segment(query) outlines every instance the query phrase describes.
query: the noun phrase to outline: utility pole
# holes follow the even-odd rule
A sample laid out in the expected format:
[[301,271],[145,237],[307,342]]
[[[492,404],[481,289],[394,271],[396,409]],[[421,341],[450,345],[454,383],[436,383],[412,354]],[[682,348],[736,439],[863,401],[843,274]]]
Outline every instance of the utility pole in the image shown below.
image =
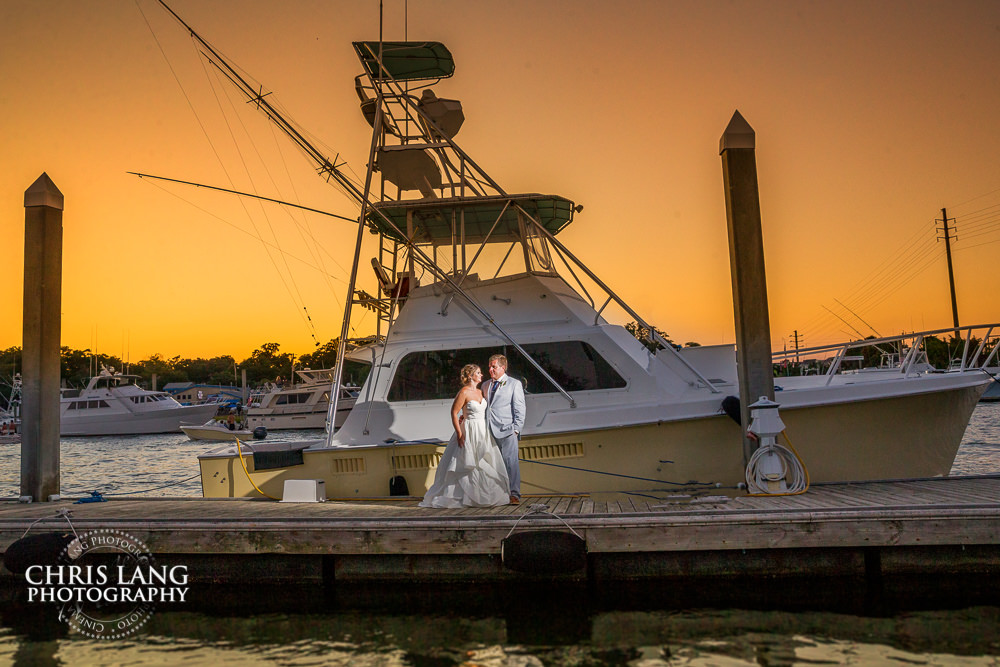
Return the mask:
[[798,365],[800,362],[798,351],[800,347],[800,337],[797,330],[794,330],[792,336],[794,344],[794,348],[796,351],[796,364]]
[[954,277],[950,241],[952,237],[948,226],[949,218],[947,217],[946,208],[942,208],[942,219],[935,221],[943,223],[943,236],[946,246],[946,251],[950,288],[953,319],[953,324],[956,330],[955,335],[958,336],[959,321]]

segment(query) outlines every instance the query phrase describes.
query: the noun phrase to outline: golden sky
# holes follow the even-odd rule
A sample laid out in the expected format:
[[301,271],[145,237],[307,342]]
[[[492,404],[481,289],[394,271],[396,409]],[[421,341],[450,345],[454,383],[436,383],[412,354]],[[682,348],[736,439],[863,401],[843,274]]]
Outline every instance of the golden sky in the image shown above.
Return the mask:
[[[467,120],[456,141],[509,192],[559,193],[586,207],[560,238],[643,316],[679,342],[730,343],[735,339],[719,139],[737,108],[755,129],[773,347],[789,344],[795,330],[806,347],[869,334],[944,328],[952,324],[944,244],[935,240],[942,206],[956,219],[955,276],[962,325],[1000,321],[996,281],[1000,240],[1000,2],[853,2],[505,0],[385,1],[384,38],[444,41],[456,58],[456,76],[434,87],[439,96],[462,99]],[[244,106],[197,56],[187,33],[152,0],[3,0],[0,4],[0,252],[0,348],[21,344],[24,191],[45,171],[65,195],[62,344],[140,359],[152,354],[244,357],[267,341],[299,355],[338,335],[356,228],[351,223],[265,206],[186,186],[157,184],[125,174],[134,171],[259,192],[350,217],[358,214],[350,201],[317,177],[303,157],[253,113],[230,114],[227,108]],[[212,44],[261,83],[297,123],[362,175],[371,133],[358,110],[352,78],[361,71],[350,42],[379,37],[377,0],[171,0],[170,5]],[[360,286],[375,291],[365,255]],[[368,333],[371,319],[355,320],[356,334]],[[257,137],[251,152],[242,135]]]

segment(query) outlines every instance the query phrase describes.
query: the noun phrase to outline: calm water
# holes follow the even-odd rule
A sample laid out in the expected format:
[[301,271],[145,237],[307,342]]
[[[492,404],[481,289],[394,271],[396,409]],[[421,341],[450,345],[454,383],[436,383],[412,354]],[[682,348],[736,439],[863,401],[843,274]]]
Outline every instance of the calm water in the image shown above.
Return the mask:
[[[573,665],[742,665],[845,664],[1000,665],[1000,610],[996,580],[963,582],[959,596],[925,597],[916,582],[895,584],[897,604],[874,609],[852,585],[804,583],[754,596],[732,591],[616,590],[613,596],[589,589],[512,591],[507,588],[349,591],[279,590],[233,587],[201,595],[215,603],[179,611],[156,611],[144,631],[128,640],[98,641],[70,634],[48,606],[7,604],[0,606],[0,664],[29,665],[117,664],[122,665],[411,665],[415,667]],[[190,441],[183,435],[133,437],[69,438],[62,441],[62,492],[70,497],[99,489],[104,495],[200,496],[196,455],[213,446]],[[1000,473],[1000,403],[978,404],[952,470],[952,475]],[[0,444],[0,496],[9,498],[18,494],[19,447]],[[318,438],[319,432],[287,432],[292,438]]]

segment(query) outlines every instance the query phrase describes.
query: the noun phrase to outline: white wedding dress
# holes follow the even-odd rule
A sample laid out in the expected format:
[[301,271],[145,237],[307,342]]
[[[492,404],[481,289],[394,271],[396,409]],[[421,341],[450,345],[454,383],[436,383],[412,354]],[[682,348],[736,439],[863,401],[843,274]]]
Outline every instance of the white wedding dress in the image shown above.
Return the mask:
[[458,447],[457,435],[453,435],[440,460],[433,484],[419,506],[437,508],[479,507],[509,504],[509,479],[498,447],[489,430],[486,420],[487,402],[485,398],[478,402],[470,401],[466,403],[464,426],[466,436],[464,447]]

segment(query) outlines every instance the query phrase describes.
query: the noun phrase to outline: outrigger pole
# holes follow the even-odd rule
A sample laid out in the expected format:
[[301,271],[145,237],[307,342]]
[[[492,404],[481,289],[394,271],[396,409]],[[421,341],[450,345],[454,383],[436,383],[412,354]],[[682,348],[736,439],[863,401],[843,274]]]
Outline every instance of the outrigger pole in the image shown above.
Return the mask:
[[289,122],[272,106],[266,98],[269,94],[255,88],[248,82],[204,39],[162,0],[157,0],[215,59],[209,58],[209,62],[216,67],[252,102],[260,109],[288,136],[308,154],[310,158],[320,165],[319,174],[326,173],[340,184],[359,204],[363,202],[363,195],[353,182],[339,170],[336,160],[331,160],[315,147]]
[[[353,300],[362,233],[369,206],[371,170],[375,153],[370,154],[368,173],[365,188],[363,192],[339,170],[338,166],[317,149],[265,99],[269,94],[255,88],[248,82],[202,37],[162,0],[157,0],[211,55],[210,62],[222,71],[231,82],[290,138],[306,152],[309,157],[320,165],[319,174],[326,173],[345,189],[361,205],[362,212],[359,218],[358,244],[352,269],[351,288],[346,305],[345,320],[340,341],[331,410],[335,410],[340,387],[342,361],[349,324],[350,305]],[[551,383],[569,403],[571,408],[576,408],[576,402],[543,367],[539,364],[481,307],[404,234],[387,215],[375,207],[375,212],[402,238],[406,239],[405,246],[435,275],[446,282],[476,310]],[[449,143],[499,192],[504,192],[475,162],[449,139]],[[387,72],[382,61],[381,54],[373,54],[378,60],[380,73]],[[377,98],[380,115],[383,97],[378,85]],[[373,134],[373,151],[377,141],[378,132]],[[395,83],[390,74],[389,82]],[[378,77],[380,83],[387,80]]]
[[314,208],[304,206],[285,201],[245,192],[183,180],[129,171],[127,174],[138,176],[140,178],[147,178],[171,182],[203,188],[255,199],[276,203],[280,205],[299,209],[331,217],[350,222],[355,222],[355,219]]
[[[326,173],[345,189],[359,204],[362,210],[359,219],[359,239],[355,257],[340,344],[338,348],[337,375],[331,409],[335,410],[340,388],[342,353],[346,345],[346,336],[349,330],[349,311],[353,299],[360,245],[370,194],[371,165],[375,154],[370,155],[368,174],[363,192],[345,175],[340,171],[337,164],[317,149],[269,103],[262,89],[256,89],[248,82],[202,37],[162,0],[157,0],[212,56],[209,61],[224,73],[227,78],[313,160],[320,165],[319,174]],[[445,281],[475,309],[550,382],[574,408],[577,403],[505,330],[456,283],[442,271],[379,209],[372,209],[402,238],[406,239],[405,246],[434,274]],[[653,338],[666,349],[713,392],[719,391],[681,356],[620,298],[559,242],[532,216],[514,201],[515,206],[551,241],[571,258],[620,305],[650,331]],[[504,190],[463,150],[449,137],[445,137],[450,146],[465,160],[501,195],[508,196]],[[373,55],[377,59],[380,74],[388,73],[382,61],[381,53]],[[381,115],[383,97],[380,85],[376,86],[378,107]],[[436,124],[418,108],[413,109],[436,130]],[[388,79],[379,78],[378,83],[387,82],[399,86],[390,75]],[[239,194],[246,194],[210,186],[200,186]],[[345,220],[351,219],[306,208]],[[247,195],[265,200],[269,198]]]

